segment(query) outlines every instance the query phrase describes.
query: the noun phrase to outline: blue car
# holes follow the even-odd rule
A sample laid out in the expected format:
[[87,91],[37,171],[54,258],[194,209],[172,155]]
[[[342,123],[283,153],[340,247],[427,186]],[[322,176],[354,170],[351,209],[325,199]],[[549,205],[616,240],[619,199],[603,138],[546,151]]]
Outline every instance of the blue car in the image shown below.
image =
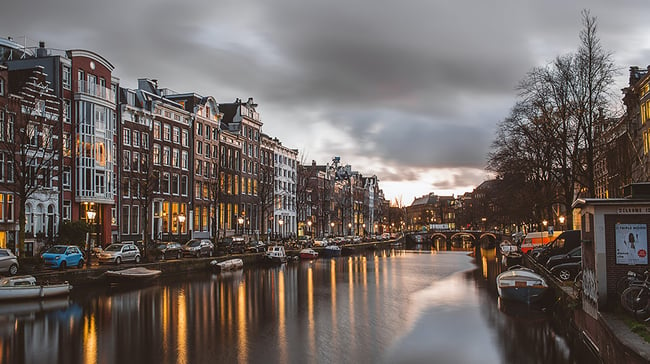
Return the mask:
[[81,268],[84,266],[85,260],[83,253],[78,246],[70,245],[55,245],[44,252],[41,256],[46,267],[50,267],[58,269],[64,269],[68,267],[76,267]]

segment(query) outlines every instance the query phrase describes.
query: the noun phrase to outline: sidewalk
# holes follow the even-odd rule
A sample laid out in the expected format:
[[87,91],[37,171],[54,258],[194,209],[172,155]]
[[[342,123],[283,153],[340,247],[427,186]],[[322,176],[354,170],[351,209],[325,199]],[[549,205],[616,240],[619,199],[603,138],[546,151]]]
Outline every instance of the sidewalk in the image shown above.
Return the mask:
[[576,308],[565,308],[573,311],[573,316],[577,329],[581,331],[586,340],[598,353],[604,363],[650,363],[650,343],[646,342],[644,338],[633,332],[627,324],[613,313],[599,311],[596,319],[587,314],[582,308],[579,289],[573,286],[565,285],[555,277],[550,275],[537,263],[527,257],[525,257],[526,264],[544,276],[549,284],[555,288],[557,292],[566,297],[560,301]]
[[650,343],[647,342],[641,337],[630,329],[626,323],[611,313],[605,312],[600,312],[600,316],[599,318],[611,332],[613,336],[617,338],[621,344],[633,352],[639,355],[638,356],[650,364]]

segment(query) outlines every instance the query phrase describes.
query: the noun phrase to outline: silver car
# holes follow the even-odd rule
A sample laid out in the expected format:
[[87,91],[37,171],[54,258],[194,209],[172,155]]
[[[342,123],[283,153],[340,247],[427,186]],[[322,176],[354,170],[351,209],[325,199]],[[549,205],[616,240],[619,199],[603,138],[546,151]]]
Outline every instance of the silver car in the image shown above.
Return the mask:
[[133,261],[136,263],[140,263],[141,259],[141,255],[139,249],[135,244],[131,243],[113,243],[107,247],[101,252],[97,256],[100,264],[105,263],[113,263],[118,265],[122,263],[122,262]]
[[185,243],[182,247],[183,255],[199,257],[203,255],[212,256],[214,252],[214,245],[210,240],[206,239],[192,239]]
[[0,249],[0,272],[5,272],[12,276],[16,275],[18,271],[19,265],[17,257],[12,253],[10,249]]

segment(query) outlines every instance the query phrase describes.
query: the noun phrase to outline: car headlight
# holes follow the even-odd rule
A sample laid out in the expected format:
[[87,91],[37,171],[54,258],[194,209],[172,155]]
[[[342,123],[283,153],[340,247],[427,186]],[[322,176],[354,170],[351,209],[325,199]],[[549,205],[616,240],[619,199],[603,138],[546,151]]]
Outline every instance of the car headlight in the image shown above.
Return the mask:
[[61,257],[60,256],[56,256],[55,259],[55,260],[59,260]]

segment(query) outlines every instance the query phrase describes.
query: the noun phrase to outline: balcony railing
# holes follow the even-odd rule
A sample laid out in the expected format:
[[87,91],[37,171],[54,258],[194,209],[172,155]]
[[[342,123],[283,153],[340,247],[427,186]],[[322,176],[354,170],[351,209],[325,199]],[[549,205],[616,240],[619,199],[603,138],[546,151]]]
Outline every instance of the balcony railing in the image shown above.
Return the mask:
[[79,93],[95,97],[114,103],[116,102],[115,97],[110,88],[100,86],[99,84],[93,83],[83,80],[78,80],[76,90]]

